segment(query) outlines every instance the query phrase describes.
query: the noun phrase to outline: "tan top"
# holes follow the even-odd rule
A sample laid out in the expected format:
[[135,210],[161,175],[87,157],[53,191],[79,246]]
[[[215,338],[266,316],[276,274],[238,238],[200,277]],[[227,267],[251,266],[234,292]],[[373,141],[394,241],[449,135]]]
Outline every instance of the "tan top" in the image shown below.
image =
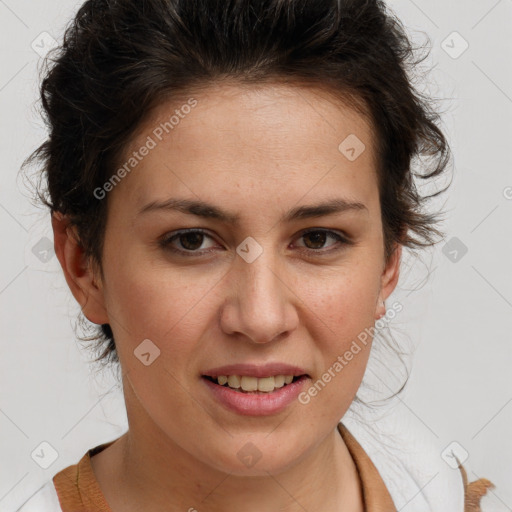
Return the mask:
[[[53,480],[60,503],[63,512],[112,512],[100,488],[93,471],[91,463],[91,457],[114,443],[116,440],[99,445],[88,451],[77,464],[69,466],[55,475]],[[339,422],[338,429],[355,463],[361,482],[365,512],[396,512],[396,508],[381,476],[371,460],[358,442],[343,424]],[[468,484],[466,472],[461,464],[460,466],[465,492],[465,505],[464,512],[480,512],[480,498],[486,494],[488,488],[495,487],[492,483],[482,478]]]

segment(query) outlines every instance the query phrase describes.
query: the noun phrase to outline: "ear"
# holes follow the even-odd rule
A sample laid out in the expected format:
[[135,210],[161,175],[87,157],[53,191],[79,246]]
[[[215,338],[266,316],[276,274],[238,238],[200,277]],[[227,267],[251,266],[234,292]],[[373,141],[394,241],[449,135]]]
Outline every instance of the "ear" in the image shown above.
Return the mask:
[[402,251],[402,245],[397,243],[393,252],[381,276],[381,284],[375,314],[375,318],[378,319],[382,318],[386,314],[386,309],[384,301],[389,297],[395,288],[398,282],[399,276]]
[[[54,249],[63,270],[66,281],[74,297],[81,306],[82,311],[88,320],[96,324],[104,324],[109,322],[105,306],[103,290],[100,280],[96,278],[91,266],[85,256],[74,227],[70,223],[68,217],[59,212],[53,212],[52,217],[52,225],[54,237]],[[96,281],[100,282],[99,286]]]

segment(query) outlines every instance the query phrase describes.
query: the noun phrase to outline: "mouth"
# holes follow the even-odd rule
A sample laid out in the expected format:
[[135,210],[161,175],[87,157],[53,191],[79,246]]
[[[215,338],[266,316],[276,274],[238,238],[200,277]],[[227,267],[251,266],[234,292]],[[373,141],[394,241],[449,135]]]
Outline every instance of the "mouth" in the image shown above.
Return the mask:
[[[310,377],[306,374],[283,374],[277,369],[278,374],[265,376],[264,370],[258,369],[259,377],[252,375],[228,374],[228,372],[219,372],[212,375],[202,375],[201,378],[212,398],[228,410],[239,415],[254,416],[262,416],[275,415],[283,412],[286,408],[290,407],[304,389]],[[245,372],[250,373],[246,368]]]
[[242,394],[263,395],[271,393],[295,383],[310,378],[306,373],[301,375],[278,375],[263,377],[259,377],[244,375],[220,375],[216,376],[202,375],[202,378],[207,380],[220,387],[227,388],[238,392]]
[[239,415],[256,416],[265,416],[279,414],[292,405],[311,379],[305,368],[294,366],[284,362],[275,361],[263,364],[247,363],[234,363],[209,369],[201,373],[201,379],[209,396],[217,403],[222,405],[226,409]]

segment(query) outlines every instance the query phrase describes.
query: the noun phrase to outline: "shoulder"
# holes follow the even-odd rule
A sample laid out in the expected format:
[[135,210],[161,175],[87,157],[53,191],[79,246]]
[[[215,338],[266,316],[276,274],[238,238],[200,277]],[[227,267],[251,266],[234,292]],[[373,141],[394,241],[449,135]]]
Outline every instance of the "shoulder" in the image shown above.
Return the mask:
[[417,512],[464,512],[465,489],[460,470],[447,464],[441,455],[443,448],[428,427],[423,425],[403,404],[399,404],[377,418],[372,418],[370,413],[361,418],[349,412],[343,417],[342,421],[366,452],[379,472],[392,498],[397,509],[413,510]]
[[465,494],[465,508],[464,512],[481,512],[481,498],[487,494],[487,490],[495,488],[495,486],[492,482],[485,478],[481,478],[475,481],[471,482],[468,481],[467,473],[464,467],[457,458],[457,460],[464,484]]
[[37,490],[16,512],[62,512],[55,486],[52,479]]
[[[62,512],[63,507],[67,510],[82,510],[83,506],[79,486],[80,482],[90,485],[92,480],[94,483],[94,476],[90,467],[90,457],[111,445],[115,441],[109,441],[88,450],[76,464],[72,464],[62,469],[26,500],[23,504],[16,512]],[[101,493],[100,488],[96,488],[97,493]],[[79,483],[79,472],[81,476]]]

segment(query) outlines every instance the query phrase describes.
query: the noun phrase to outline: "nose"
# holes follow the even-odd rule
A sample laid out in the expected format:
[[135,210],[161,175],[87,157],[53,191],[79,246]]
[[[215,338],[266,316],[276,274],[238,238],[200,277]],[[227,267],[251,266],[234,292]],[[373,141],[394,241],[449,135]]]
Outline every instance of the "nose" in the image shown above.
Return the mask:
[[298,327],[298,315],[294,303],[297,299],[286,277],[283,267],[277,265],[269,250],[265,250],[255,261],[249,263],[240,257],[236,258],[226,283],[226,290],[229,290],[220,315],[220,321],[223,332],[232,336],[236,335],[253,343],[264,344],[288,335]]

